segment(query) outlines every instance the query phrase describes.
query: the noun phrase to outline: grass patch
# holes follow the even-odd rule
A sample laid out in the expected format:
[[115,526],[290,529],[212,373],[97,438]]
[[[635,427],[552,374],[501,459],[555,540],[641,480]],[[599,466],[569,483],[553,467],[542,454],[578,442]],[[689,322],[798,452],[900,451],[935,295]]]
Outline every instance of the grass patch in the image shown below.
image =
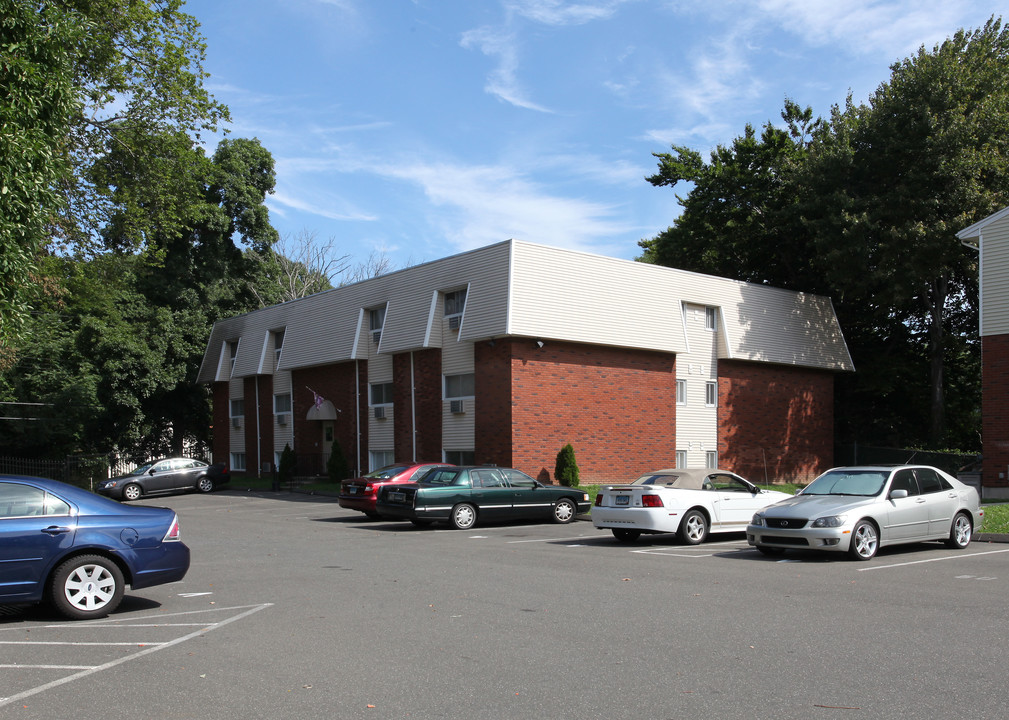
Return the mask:
[[985,515],[981,528],[976,529],[981,532],[1000,534],[1009,534],[1009,504],[1002,503],[996,504],[986,503],[982,505]]

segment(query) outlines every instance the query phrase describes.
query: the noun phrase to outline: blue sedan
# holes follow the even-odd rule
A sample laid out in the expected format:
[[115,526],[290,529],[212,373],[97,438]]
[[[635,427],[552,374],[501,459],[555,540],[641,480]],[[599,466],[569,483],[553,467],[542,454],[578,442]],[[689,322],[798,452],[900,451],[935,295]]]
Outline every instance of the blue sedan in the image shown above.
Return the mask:
[[77,487],[49,479],[0,474],[0,604],[26,604],[49,602],[64,616],[75,619],[101,618],[114,611],[122,599],[126,583],[135,590],[181,580],[189,569],[190,550],[181,540],[177,513],[167,508],[124,505]]

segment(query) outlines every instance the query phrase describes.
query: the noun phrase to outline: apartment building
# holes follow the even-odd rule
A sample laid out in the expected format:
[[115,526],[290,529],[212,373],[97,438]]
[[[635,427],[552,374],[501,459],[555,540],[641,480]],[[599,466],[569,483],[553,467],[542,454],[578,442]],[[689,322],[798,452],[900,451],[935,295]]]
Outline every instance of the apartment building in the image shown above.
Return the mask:
[[409,459],[506,465],[550,481],[558,451],[571,442],[585,482],[625,482],[648,470],[672,466],[729,468],[756,481],[808,480],[833,462],[833,378],[854,368],[829,298],[514,240],[510,240],[218,322],[212,331],[199,377],[214,393],[214,458],[228,458],[234,473],[269,474],[286,444],[295,449],[301,474],[321,474],[336,442],[356,473]]

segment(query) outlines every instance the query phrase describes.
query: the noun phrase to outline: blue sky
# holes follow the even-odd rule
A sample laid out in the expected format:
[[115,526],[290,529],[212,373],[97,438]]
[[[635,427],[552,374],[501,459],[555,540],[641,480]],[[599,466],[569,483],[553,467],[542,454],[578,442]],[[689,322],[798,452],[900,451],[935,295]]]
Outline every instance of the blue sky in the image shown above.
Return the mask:
[[704,153],[741,135],[746,123],[778,122],[786,96],[824,116],[850,92],[861,103],[890,75],[890,64],[942,41],[961,27],[976,28],[1003,8],[986,0],[705,0],[206,0],[188,0],[183,10],[199,19],[207,45],[208,89],[232,110],[231,137],[257,137],[276,159],[277,191],[267,201],[275,228],[290,239],[308,231],[356,263],[384,255],[395,269],[513,238],[633,260],[640,252],[637,242],[669,227],[679,210],[673,190],[652,186],[643,179],[657,168],[652,152],[667,152],[672,144],[686,145]]

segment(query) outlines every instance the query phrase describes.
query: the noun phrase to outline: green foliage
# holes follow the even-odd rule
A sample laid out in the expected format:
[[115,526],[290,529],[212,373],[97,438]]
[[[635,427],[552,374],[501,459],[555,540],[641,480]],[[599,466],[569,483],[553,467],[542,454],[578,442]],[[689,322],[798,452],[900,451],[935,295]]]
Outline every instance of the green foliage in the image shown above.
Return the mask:
[[278,469],[278,479],[280,483],[291,482],[295,476],[297,465],[296,455],[289,444],[285,444],[284,450],[281,452]]
[[133,165],[147,175],[134,186],[150,185],[150,192],[135,194],[146,197],[159,194],[158,172],[170,168],[163,177],[179,177],[172,164],[189,160],[184,152],[165,151],[164,137],[187,137],[189,148],[204,130],[216,130],[217,123],[228,118],[227,108],[213,100],[203,87],[204,45],[195,19],[180,12],[181,0],[0,0],[0,347],[14,344],[25,332],[24,321],[47,285],[38,272],[39,260],[45,251],[93,253],[113,212],[124,212],[115,202],[126,202],[126,212],[154,227],[179,228],[173,204],[140,203],[122,194],[115,198],[95,183],[94,164],[114,149],[134,159]]
[[573,447],[571,444],[567,444],[561,449],[556,458],[554,477],[561,485],[571,487],[577,487],[579,484],[579,469],[577,464]]
[[978,447],[976,408],[980,405],[976,255],[957,243],[955,232],[1009,204],[1009,86],[1003,81],[1009,68],[1009,32],[993,18],[981,30],[960,31],[940,45],[893,65],[890,81],[881,85],[866,104],[833,108],[828,121],[815,120],[789,100],[782,115],[788,130],[767,124],[759,138],[750,127],[729,147],[717,147],[707,165],[691,150],[674,146],[674,154],[659,155],[659,172],[648,180],[658,186],[694,183],[674,226],[643,243],[644,260],[832,297],[857,373],[837,377],[835,405],[839,440],[872,440],[879,444]]
[[328,478],[335,483],[339,483],[346,479],[350,478],[351,472],[349,465],[339,442],[334,440],[326,466]]

